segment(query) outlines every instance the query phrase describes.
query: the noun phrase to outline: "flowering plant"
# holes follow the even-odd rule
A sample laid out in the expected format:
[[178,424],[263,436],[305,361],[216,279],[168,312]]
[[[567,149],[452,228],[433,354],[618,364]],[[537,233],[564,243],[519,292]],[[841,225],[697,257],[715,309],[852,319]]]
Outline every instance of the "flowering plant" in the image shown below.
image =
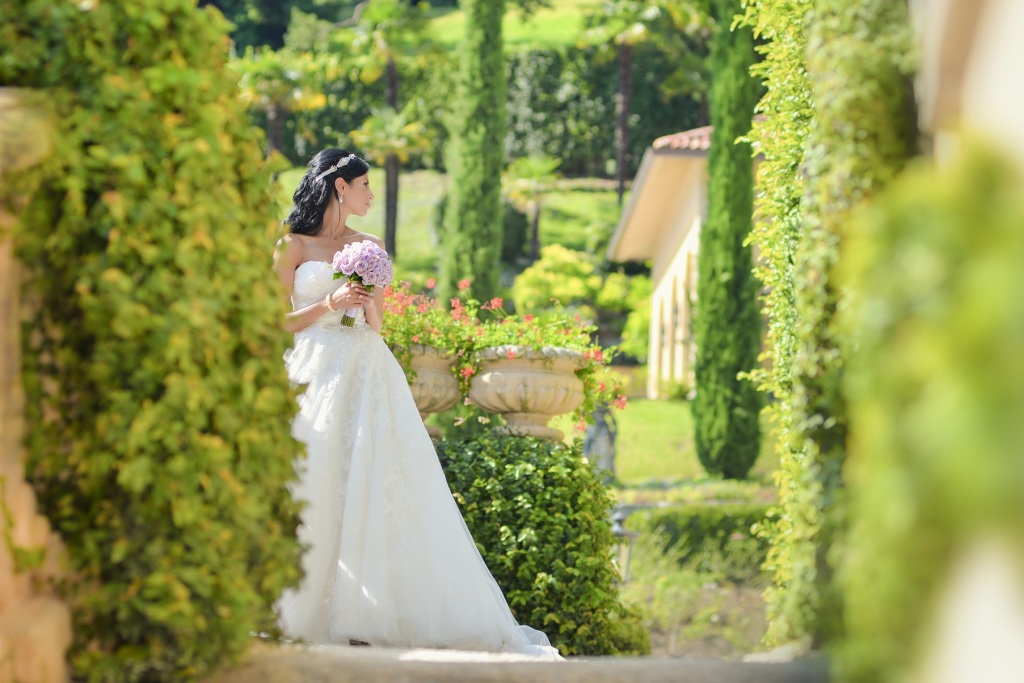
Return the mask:
[[[473,378],[480,370],[483,350],[499,348],[504,355],[514,358],[556,348],[578,352],[579,359],[576,375],[583,382],[584,402],[574,414],[578,428],[582,428],[597,405],[610,403],[624,409],[626,401],[618,381],[606,370],[615,350],[602,348],[593,341],[594,325],[583,322],[578,314],[570,316],[557,310],[540,317],[529,314],[521,316],[507,313],[502,298],[495,298],[483,303],[469,296],[451,298],[447,309],[426,293],[412,294],[409,283],[403,282],[385,292],[385,316],[383,336],[395,353],[410,379],[414,379],[408,360],[411,355],[410,347],[417,344],[436,347],[453,359],[452,371],[458,380],[463,394],[467,394]],[[460,293],[470,290],[469,280],[459,282]],[[431,279],[426,283],[431,290],[436,283]]]
[[[393,281],[393,266],[388,258],[387,252],[372,241],[364,240],[346,245],[342,250],[335,253],[332,266],[335,271],[334,279],[345,278],[352,282],[358,282],[371,294],[375,286],[387,286]],[[358,308],[345,309],[340,324],[349,327],[353,327]]]
[[[409,362],[414,346],[419,345],[437,348],[446,356],[456,359],[452,370],[465,394],[465,376],[461,372],[472,351],[469,330],[477,322],[464,316],[445,310],[437,300],[425,293],[412,293],[410,282],[402,281],[384,291],[384,321],[382,336],[405,370],[409,382],[416,378]],[[436,283],[432,277],[426,282],[428,289],[432,289]]]

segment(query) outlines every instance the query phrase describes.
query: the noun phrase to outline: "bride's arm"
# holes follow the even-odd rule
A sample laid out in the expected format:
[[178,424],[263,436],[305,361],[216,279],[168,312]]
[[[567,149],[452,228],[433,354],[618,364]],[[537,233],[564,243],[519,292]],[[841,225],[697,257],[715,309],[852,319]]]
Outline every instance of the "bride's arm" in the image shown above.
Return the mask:
[[[285,235],[278,243],[274,255],[274,268],[283,287],[286,305],[291,308],[291,296],[293,291],[295,270],[302,261],[303,252],[300,240],[290,235]],[[297,333],[312,324],[330,310],[325,299],[288,313],[285,317],[284,326],[288,332]],[[330,295],[332,305],[336,311],[350,306],[347,299],[357,287],[346,281],[334,292]]]
[[[372,293],[371,301],[364,305],[364,312],[367,323],[374,331],[380,334],[383,324],[384,287],[377,286]],[[370,235],[366,235],[366,238],[372,241],[384,250],[384,243],[377,237]]]
[[364,307],[365,317],[368,324],[374,331],[380,334],[383,324],[383,311],[384,287],[374,287],[371,300]]

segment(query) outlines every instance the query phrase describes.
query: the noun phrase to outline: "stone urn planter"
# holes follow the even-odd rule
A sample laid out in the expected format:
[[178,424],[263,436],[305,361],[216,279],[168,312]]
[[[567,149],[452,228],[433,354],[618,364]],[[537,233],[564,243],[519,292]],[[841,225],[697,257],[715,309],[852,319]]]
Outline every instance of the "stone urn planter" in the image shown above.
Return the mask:
[[522,346],[508,345],[483,349],[477,353],[481,363],[480,371],[472,380],[469,398],[487,412],[500,414],[507,424],[500,430],[506,433],[561,441],[565,435],[559,430],[546,425],[555,416],[571,412],[580,406],[584,399],[583,385],[574,372],[584,364],[581,352],[549,346],[539,351]]
[[[453,407],[460,398],[459,383],[451,373],[451,367],[454,361],[452,355],[434,347],[415,345],[409,348],[409,365],[416,374],[416,378],[409,385],[421,417],[424,421],[431,413],[443,412]],[[440,431],[435,427],[427,427],[427,431],[433,438],[440,437]]]

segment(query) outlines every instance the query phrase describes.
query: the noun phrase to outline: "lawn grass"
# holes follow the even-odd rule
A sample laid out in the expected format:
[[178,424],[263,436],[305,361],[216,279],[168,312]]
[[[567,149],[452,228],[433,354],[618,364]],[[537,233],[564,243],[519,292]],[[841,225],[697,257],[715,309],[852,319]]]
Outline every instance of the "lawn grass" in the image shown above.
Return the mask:
[[[626,487],[664,488],[706,480],[710,477],[698,460],[694,445],[691,405],[688,401],[631,399],[625,410],[614,412],[618,428],[615,466],[617,482]],[[774,449],[774,443],[763,420],[760,454],[750,474],[751,479],[767,482],[778,466],[778,457]],[[562,430],[571,437],[577,436],[567,415],[552,421],[552,425]]]
[[[528,19],[524,19],[521,12],[511,9],[505,15],[503,25],[503,41],[506,48],[533,47],[556,47],[576,44],[583,30],[583,16],[589,9],[597,4],[597,0],[552,0],[552,7],[541,9]],[[463,11],[453,8],[436,8],[431,11],[432,19],[428,28],[428,35],[435,41],[447,47],[458,45],[465,31],[465,17]]]

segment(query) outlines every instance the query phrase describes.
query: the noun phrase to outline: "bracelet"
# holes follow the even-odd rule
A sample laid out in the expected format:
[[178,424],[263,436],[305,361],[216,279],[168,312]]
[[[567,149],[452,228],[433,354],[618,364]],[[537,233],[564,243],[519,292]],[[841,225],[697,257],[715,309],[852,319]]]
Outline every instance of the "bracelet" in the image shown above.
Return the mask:
[[340,310],[334,306],[332,302],[331,294],[328,294],[325,299],[325,304],[330,311],[335,312]]

